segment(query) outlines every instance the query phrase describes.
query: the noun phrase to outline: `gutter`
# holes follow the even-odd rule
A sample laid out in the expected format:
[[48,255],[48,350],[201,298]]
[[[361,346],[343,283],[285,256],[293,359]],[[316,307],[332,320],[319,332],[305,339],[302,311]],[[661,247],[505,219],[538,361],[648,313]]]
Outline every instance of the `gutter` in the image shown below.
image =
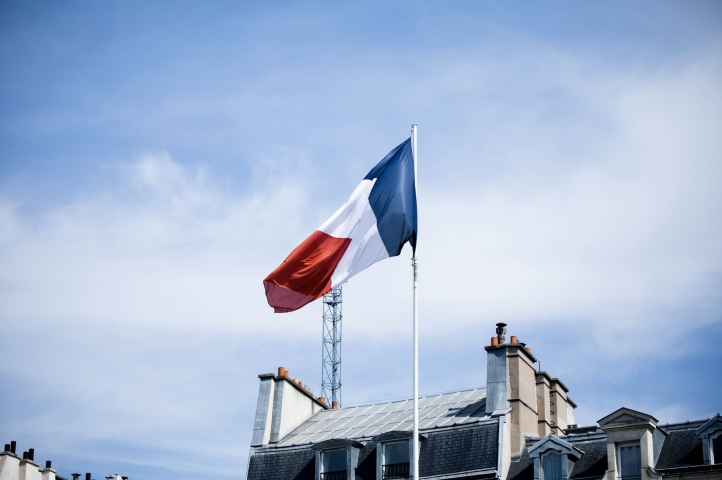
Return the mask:
[[460,479],[462,478],[472,480],[472,479],[493,478],[500,478],[498,470],[492,469],[479,469],[477,470],[472,470],[464,472],[460,472],[433,476],[428,476],[420,477],[426,480],[447,480]]

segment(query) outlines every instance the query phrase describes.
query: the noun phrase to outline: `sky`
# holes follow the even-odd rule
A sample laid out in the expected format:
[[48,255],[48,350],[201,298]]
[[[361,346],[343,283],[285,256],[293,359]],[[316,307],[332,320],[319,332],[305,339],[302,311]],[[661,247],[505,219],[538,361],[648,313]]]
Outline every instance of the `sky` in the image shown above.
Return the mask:
[[[143,479],[244,478],[260,375],[284,367],[321,395],[321,304],[315,302],[294,313],[274,314],[265,299],[261,280],[345,202],[367,171],[410,135],[410,123],[418,122],[420,393],[428,394],[486,385],[486,352],[497,321],[529,346],[543,369],[564,382],[577,406],[577,424],[589,425],[622,406],[649,413],[664,423],[706,418],[722,411],[722,92],[722,5],[717,1],[361,2],[68,2],[0,2],[0,445],[16,439],[19,451],[35,448],[37,461],[51,460],[61,476],[90,471],[97,480],[113,473]],[[380,263],[350,280],[343,289],[342,404],[348,406],[412,396],[411,268],[409,247],[398,257]]]

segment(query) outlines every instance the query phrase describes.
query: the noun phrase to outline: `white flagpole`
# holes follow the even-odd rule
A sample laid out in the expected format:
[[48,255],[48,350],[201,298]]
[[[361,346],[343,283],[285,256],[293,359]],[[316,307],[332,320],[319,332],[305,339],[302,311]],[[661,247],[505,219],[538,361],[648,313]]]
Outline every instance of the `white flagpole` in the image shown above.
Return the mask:
[[[412,258],[413,272],[413,339],[414,344],[413,349],[414,377],[414,398],[413,429],[412,446],[413,444],[413,480],[419,480],[419,421],[418,398],[418,295],[418,283],[417,260],[415,250]],[[414,164],[415,188],[416,193],[418,193],[417,184],[417,128],[418,124],[412,123],[412,148]],[[418,194],[417,196],[417,206],[418,204]]]

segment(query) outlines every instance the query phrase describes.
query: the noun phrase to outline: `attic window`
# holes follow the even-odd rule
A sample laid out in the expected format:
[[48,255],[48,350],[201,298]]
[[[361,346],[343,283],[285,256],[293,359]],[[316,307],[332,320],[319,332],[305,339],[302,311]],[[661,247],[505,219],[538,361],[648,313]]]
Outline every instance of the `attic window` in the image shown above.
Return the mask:
[[320,473],[321,480],[347,480],[347,453],[346,449],[339,449],[337,450],[330,450],[322,452],[322,470]]
[[618,470],[620,480],[641,480],[641,449],[639,444],[635,444],[631,445],[620,445],[618,449]]
[[410,456],[409,452],[410,446],[410,441],[387,443],[383,445],[384,454],[383,471],[382,475],[383,479],[404,478],[409,477]]
[[710,462],[712,464],[722,464],[722,431],[721,431],[709,436],[710,451],[711,455]]
[[561,480],[562,474],[562,457],[556,452],[552,451],[542,456],[542,475],[543,480]]

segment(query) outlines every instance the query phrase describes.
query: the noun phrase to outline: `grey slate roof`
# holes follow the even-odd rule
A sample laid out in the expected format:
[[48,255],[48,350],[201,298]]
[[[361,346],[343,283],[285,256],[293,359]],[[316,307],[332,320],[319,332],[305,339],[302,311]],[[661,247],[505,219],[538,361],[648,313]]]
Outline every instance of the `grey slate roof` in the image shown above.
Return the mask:
[[[489,424],[471,424],[429,433],[426,439],[421,444],[419,469],[421,476],[442,475],[482,470],[492,470],[497,468],[498,440],[498,423]],[[248,480],[313,480],[315,469],[314,452],[309,444],[302,447],[294,447],[257,449],[249,458]],[[356,480],[376,480],[376,443],[369,440],[359,453],[358,465],[356,469]]]
[[[331,410],[324,410],[319,412],[278,442],[278,447],[306,444],[314,444],[325,440],[337,438],[368,438],[390,431],[410,431],[413,427],[413,400],[401,401]],[[490,419],[485,413],[486,391],[485,387],[469,390],[423,397],[419,399],[419,426],[422,431],[435,428],[463,424],[470,424]]]
[[583,442],[575,442],[574,446],[585,453],[580,460],[576,462],[570,476],[571,479],[580,478],[602,478],[605,474],[608,467],[606,439]]
[[469,428],[453,429],[429,434],[427,439],[421,443],[419,468],[420,476],[428,476],[475,470],[495,469],[497,465],[498,443],[498,424],[487,424]]
[[[584,452],[581,458],[575,463],[570,475],[570,479],[601,479],[605,474],[607,467],[607,462],[606,439],[596,435],[596,438],[589,439],[585,438],[561,437],[564,441],[569,442],[576,448]],[[533,467],[533,459],[529,457],[528,444],[527,444],[520,457],[512,460],[508,475],[508,480],[533,480],[534,476]],[[527,437],[527,442],[535,440]]]
[[276,452],[269,452],[259,455],[251,455],[249,462],[247,476],[248,479],[257,480],[314,480],[315,474],[315,461],[314,452],[309,449],[299,449]]
[[530,458],[528,448],[524,448],[521,456],[517,459],[512,459],[506,480],[533,480],[534,476],[533,465],[533,459]]
[[702,441],[696,436],[695,427],[685,429],[671,430],[665,440],[658,460],[655,469],[660,470],[698,465],[703,465]]

